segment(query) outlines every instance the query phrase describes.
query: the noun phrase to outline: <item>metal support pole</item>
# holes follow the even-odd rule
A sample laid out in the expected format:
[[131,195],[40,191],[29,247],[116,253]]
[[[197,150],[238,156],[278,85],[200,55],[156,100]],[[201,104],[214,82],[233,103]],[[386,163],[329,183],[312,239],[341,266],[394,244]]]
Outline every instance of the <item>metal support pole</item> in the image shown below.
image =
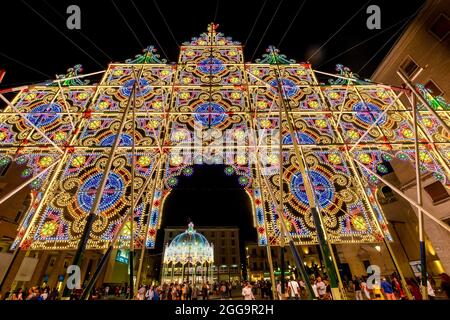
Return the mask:
[[[419,245],[420,251],[421,273],[421,287],[422,299],[428,300],[427,277],[426,252],[424,230],[424,216],[422,210],[418,208]],[[419,206],[422,206],[423,201],[422,194],[422,187],[420,171],[420,162],[418,140],[418,112],[416,104],[416,95],[411,95],[411,101],[413,117],[414,132],[415,152],[415,165],[417,196],[417,202]]]
[[[287,120],[289,130],[294,147],[294,151],[298,160],[299,170],[302,176],[311,214],[316,230],[320,248],[322,252],[330,280],[330,283],[332,294],[335,300],[341,300],[341,295],[339,289],[338,280],[327,240],[326,239],[325,231],[323,227],[320,215],[315,206],[315,198],[313,188],[308,175],[302,161],[304,160],[299,150],[299,146],[297,142],[297,138],[291,122],[290,115],[287,109],[284,98],[284,92],[279,79],[280,77],[279,65],[276,64],[277,67],[276,74],[278,89],[280,96],[280,109],[283,107]],[[296,256],[300,257],[297,251]],[[304,269],[304,265],[300,266]],[[275,54],[272,49],[272,54]],[[280,131],[281,129],[281,123],[280,125]]]
[[285,275],[285,250],[284,246],[280,246],[280,255],[281,273],[281,293],[284,294],[285,292],[285,286],[286,282]]
[[134,195],[135,183],[135,169],[136,165],[135,152],[135,127],[136,125],[135,120],[136,98],[136,81],[140,81],[138,76],[138,80],[135,80],[133,86],[135,90],[132,92],[133,97],[132,116],[132,136],[131,169],[131,189],[130,228],[130,240],[129,263],[130,273],[129,277],[130,285],[130,299],[134,299],[134,291],[139,289],[135,288],[140,284],[138,282],[134,283],[134,233],[135,199]]
[[[95,198],[94,203],[87,218],[86,223],[84,227],[83,233],[73,260],[72,265],[76,265],[80,266],[81,260],[88,241],[92,225],[97,215],[97,213],[106,183],[111,169],[114,158],[115,151],[120,141],[122,131],[125,125],[125,120],[127,116],[131,103],[131,95],[125,110],[123,113],[120,125],[112,147],[108,157],[107,163],[104,170],[100,184],[97,190]],[[63,295],[64,297],[68,297],[70,293],[66,285]],[[135,89],[135,85],[133,85],[132,94],[134,94]]]
[[[124,218],[123,219],[119,229],[114,236],[108,248],[100,261],[97,266],[95,271],[93,275],[89,281],[81,297],[82,300],[89,298],[89,294],[93,287],[99,275],[110,256],[111,253],[117,241],[126,222],[131,214],[131,210],[128,210]],[[140,200],[155,170],[153,169],[143,186],[139,194],[138,193],[137,201]],[[158,158],[157,163],[161,160]],[[156,169],[156,163],[155,166]]]
[[[308,297],[311,300],[315,298],[315,295],[310,282],[309,276],[308,276],[300,255],[295,244],[291,234],[287,230],[285,222],[284,216],[280,216],[280,221],[282,232],[285,236],[287,236],[289,240],[289,246],[296,263],[296,266],[298,269],[305,282],[306,289]],[[272,202],[276,205],[277,201],[270,186],[268,179],[264,175],[264,181],[267,187]],[[260,170],[259,163],[260,160],[258,158],[256,163],[258,171]]]

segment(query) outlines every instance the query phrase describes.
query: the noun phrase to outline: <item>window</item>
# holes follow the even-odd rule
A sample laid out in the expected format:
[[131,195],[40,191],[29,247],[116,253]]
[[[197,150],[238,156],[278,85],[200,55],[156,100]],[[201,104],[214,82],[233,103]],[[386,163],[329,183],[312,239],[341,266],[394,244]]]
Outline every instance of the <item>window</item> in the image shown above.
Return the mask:
[[253,262],[253,270],[257,270],[257,263],[255,262]]
[[[169,232],[169,237],[171,238],[173,236],[173,232]],[[131,222],[130,221],[130,223],[131,223]]]
[[221,254],[225,254],[225,248],[221,248],[221,252],[220,250]]
[[233,265],[236,264],[236,257],[232,257],[232,263]]
[[367,269],[371,264],[369,260],[364,260],[362,261],[365,268],[367,271]]
[[232,238],[236,237],[235,236],[235,232],[232,232],[231,235]]
[[413,61],[411,57],[408,56],[403,62],[400,66],[400,67],[407,77],[412,78],[415,73],[419,70],[419,66]]
[[223,238],[221,241],[221,245],[224,246],[225,246],[225,241]]
[[211,232],[211,237],[214,238],[215,236],[215,232]]
[[440,96],[444,93],[443,92],[436,84],[433,80],[429,80],[425,85],[425,88],[429,89],[431,92],[433,96]]
[[18,212],[16,216],[14,221],[17,222],[19,222],[24,212],[25,213],[27,211],[31,204],[31,201],[32,199],[30,194],[28,194],[23,203],[21,208]]
[[433,24],[430,29],[430,32],[440,40],[442,40],[449,34],[450,30],[450,19],[444,14],[440,14]]
[[433,201],[433,203],[436,203],[446,199],[450,198],[450,196],[445,188],[440,181],[437,181],[429,185],[424,188],[427,193],[429,194]]
[[262,261],[260,264],[260,270],[265,270],[264,265],[264,264]]
[[252,249],[252,255],[253,257],[257,257],[257,253],[256,249]]
[[235,241],[233,238],[231,241],[231,245],[234,246],[235,245]]
[[224,264],[226,263],[226,258],[222,256],[221,259],[221,263]]
[[221,236],[224,237],[225,237],[225,233],[226,232],[222,231]]
[[236,249],[234,248],[231,249],[231,254],[236,254]]
[[450,217],[443,219],[442,221],[448,225],[450,226]]

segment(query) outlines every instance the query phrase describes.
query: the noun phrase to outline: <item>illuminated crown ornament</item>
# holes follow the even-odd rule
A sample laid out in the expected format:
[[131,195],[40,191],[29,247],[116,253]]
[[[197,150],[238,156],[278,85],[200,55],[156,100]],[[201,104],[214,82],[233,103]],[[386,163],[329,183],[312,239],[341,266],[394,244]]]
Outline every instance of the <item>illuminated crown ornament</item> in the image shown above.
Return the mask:
[[201,45],[199,46],[209,45],[213,44],[222,46],[225,45],[241,45],[240,41],[235,41],[230,37],[225,37],[223,33],[215,31],[218,29],[219,25],[212,22],[212,23],[208,24],[207,28],[207,32],[203,32],[199,37],[192,37],[190,42],[183,42],[183,46],[196,46]]
[[[351,69],[341,64],[336,64],[336,66],[335,70],[338,71],[338,75],[344,77],[353,79],[352,80],[352,81],[358,84],[367,84],[372,82],[368,79],[361,80],[359,75],[351,71]],[[328,80],[331,85],[346,85],[348,81],[349,80],[341,78],[338,78],[334,79],[330,79]]]
[[137,54],[134,59],[129,59],[125,60],[126,63],[135,64],[162,64],[167,63],[167,59],[160,59],[160,55],[155,53],[158,51],[152,46],[150,45],[143,49],[143,54]]
[[[80,79],[79,77],[83,70],[82,65],[78,64],[73,67],[68,69],[66,74],[60,74],[55,77],[58,79],[67,79],[65,80],[60,82],[61,86],[79,86],[88,85],[90,81],[86,79]],[[51,84],[51,86],[58,86],[58,83],[53,83],[55,84]]]
[[201,264],[206,262],[211,263],[215,260],[213,256],[214,252],[213,244],[208,242],[205,236],[197,232],[194,228],[194,224],[190,222],[187,229],[182,233],[178,235],[168,244],[166,246],[163,259],[164,263],[179,263],[186,264],[184,263]]
[[267,53],[262,55],[262,59],[256,59],[255,61],[256,63],[265,64],[293,64],[297,62],[293,59],[288,59],[285,54],[280,54],[280,50],[273,46],[269,46],[266,50]]
[[450,110],[450,104],[446,102],[444,98],[441,96],[433,96],[432,94],[433,92],[422,84],[416,84],[416,87],[418,91],[430,104],[434,110],[446,110],[446,111]]

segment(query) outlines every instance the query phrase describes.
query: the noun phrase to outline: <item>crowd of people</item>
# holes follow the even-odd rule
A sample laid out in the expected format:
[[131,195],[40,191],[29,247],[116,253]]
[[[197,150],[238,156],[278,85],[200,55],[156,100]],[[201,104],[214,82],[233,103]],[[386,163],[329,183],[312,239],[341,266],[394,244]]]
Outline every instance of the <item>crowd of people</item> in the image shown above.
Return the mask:
[[[166,283],[158,285],[141,285],[133,295],[133,299],[138,300],[199,300],[220,299],[224,300],[236,298],[246,300],[273,299],[272,283],[268,279],[255,282],[244,281],[240,283],[221,282],[194,284],[190,282],[174,283]],[[406,278],[406,289],[402,284],[397,274],[393,272],[392,276],[383,276],[380,281],[370,282],[367,277],[355,277],[350,280],[343,279],[343,290],[347,299],[366,300],[404,300],[408,299],[407,289],[411,294],[413,300],[423,300],[420,288],[420,279]],[[25,289],[20,288],[6,293],[2,300],[61,300],[60,292],[55,288],[45,287],[33,287]],[[276,293],[276,299],[283,300],[291,299],[295,300],[308,299],[308,293],[305,282],[299,279],[289,278],[282,282],[277,280],[275,287]],[[92,289],[89,300],[110,299],[130,299],[130,289],[127,285],[110,287],[109,284],[101,287]],[[429,299],[435,299],[438,291],[445,298],[450,299],[450,277],[444,273],[440,275],[440,281],[439,286],[431,276],[427,282],[427,290]],[[311,279],[311,285],[315,298],[321,300],[333,300],[329,278],[318,276]],[[77,300],[81,298],[82,289],[72,291],[70,299]]]

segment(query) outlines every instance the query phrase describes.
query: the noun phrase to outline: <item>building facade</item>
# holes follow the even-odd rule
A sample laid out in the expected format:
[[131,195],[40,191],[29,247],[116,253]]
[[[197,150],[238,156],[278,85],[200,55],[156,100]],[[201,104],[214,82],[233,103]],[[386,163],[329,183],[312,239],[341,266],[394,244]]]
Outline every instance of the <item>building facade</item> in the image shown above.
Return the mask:
[[[443,96],[448,102],[450,94],[450,5],[448,1],[442,0],[428,0],[419,14],[409,25],[373,74],[372,81],[399,85],[403,84],[396,71],[400,71],[415,82],[422,84],[431,91],[434,96]],[[413,263],[419,259],[418,229],[417,211],[397,195],[393,194],[390,188],[385,188],[386,192],[380,194],[383,204],[384,213],[391,222],[389,227],[398,245],[394,243],[403,266],[407,269],[409,263]],[[450,234],[430,219],[425,217],[425,225],[427,256],[427,266],[433,273],[450,272]],[[421,180],[423,199],[423,207],[437,218],[450,225],[450,196],[448,188],[430,174],[422,174]],[[415,179],[415,171],[412,165],[403,161],[392,161],[393,173],[388,177],[392,183],[412,199],[417,199],[417,187]],[[404,103],[409,106],[407,99],[403,98]]]
[[[211,267],[211,270],[208,270],[211,274],[210,278],[212,282],[219,281],[224,281],[239,282],[242,277],[242,267],[240,257],[239,234],[239,229],[236,227],[211,227],[204,226],[200,227],[196,227],[196,231],[204,236],[214,247],[214,262]],[[176,236],[185,231],[186,227],[168,227],[164,229],[164,245],[170,243]],[[170,277],[168,269],[164,278]],[[182,270],[181,269],[174,271],[181,275]],[[161,265],[161,271],[163,266]]]

